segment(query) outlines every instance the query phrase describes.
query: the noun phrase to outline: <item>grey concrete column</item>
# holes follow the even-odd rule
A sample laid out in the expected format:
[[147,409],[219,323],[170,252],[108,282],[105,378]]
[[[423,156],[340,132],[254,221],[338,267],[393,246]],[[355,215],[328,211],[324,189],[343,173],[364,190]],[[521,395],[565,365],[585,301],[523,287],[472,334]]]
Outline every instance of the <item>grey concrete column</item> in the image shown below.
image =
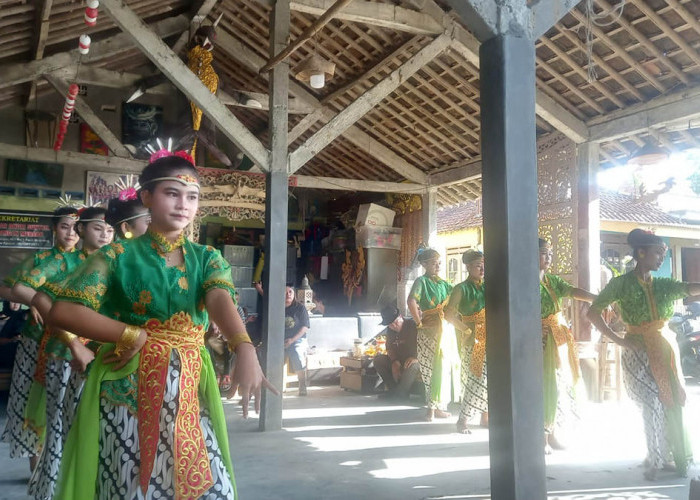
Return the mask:
[[[270,84],[270,111],[269,116],[271,136],[270,146],[271,162],[271,170],[266,175],[265,246],[265,260],[263,320],[263,340],[265,347],[264,370],[269,380],[281,391],[283,387],[284,341],[284,297],[286,281],[288,214],[288,184],[287,157],[289,63],[285,61],[275,66],[271,73]],[[277,0],[271,14],[271,56],[277,54],[285,47],[289,36],[290,16],[289,0]],[[261,431],[278,430],[282,429],[282,398],[264,390],[259,425]]]
[[[599,168],[599,144],[590,142],[577,145],[577,230],[578,260],[576,264],[577,286],[595,293],[600,290],[600,201],[597,180],[597,176]],[[575,332],[577,340],[586,341],[591,340],[591,325],[583,316],[579,305],[575,303]]]
[[488,383],[490,428],[491,496],[492,500],[541,500],[546,498],[544,443],[540,302],[538,276],[536,139],[535,134],[535,53],[533,41],[509,35],[501,35],[487,41],[480,47],[481,117],[482,130],[484,243],[486,267],[486,304]]
[[432,247],[436,243],[437,235],[437,188],[428,188],[425,194],[422,195],[422,230],[423,242],[427,245]]

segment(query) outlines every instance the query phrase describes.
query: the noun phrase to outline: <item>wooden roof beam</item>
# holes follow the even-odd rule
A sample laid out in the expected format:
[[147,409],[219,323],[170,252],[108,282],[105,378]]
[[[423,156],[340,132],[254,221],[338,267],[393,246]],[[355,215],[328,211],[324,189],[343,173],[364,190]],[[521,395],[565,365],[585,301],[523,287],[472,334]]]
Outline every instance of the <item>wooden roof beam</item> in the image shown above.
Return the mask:
[[[586,142],[588,138],[588,130],[586,124],[580,120],[540,90],[536,88],[536,113],[542,118],[575,142],[580,143]],[[479,43],[477,39],[457,22],[451,19],[447,22],[452,25],[454,37],[452,48],[468,61],[478,68],[480,64],[479,59]]]
[[[443,28],[438,21],[426,13],[413,10],[387,3],[374,2],[365,0],[355,0],[350,4],[344,7],[342,11],[335,14],[335,18],[344,21],[361,23],[376,26],[393,30],[425,35],[443,33]],[[333,5],[334,0],[290,0],[290,7],[292,11],[302,12],[316,16],[320,16]],[[257,0],[268,5],[272,5],[272,0]]]
[[[92,110],[82,97],[78,96],[75,100],[75,110],[78,114],[102,140],[109,149],[117,156],[125,158],[130,158],[131,154],[116,136]],[[50,75],[46,75],[45,78],[61,96],[66,96],[68,91],[69,85],[66,80]]]
[[[0,89],[37,79],[43,75],[75,65],[81,57],[77,48],[71,51],[59,53],[34,62],[0,65]],[[115,55],[123,51],[135,47],[131,37],[125,33],[121,33],[112,37],[92,43],[89,54],[82,56],[82,65]],[[189,20],[183,15],[172,18],[168,18],[150,25],[150,29],[162,39],[182,32],[188,26]]]
[[438,37],[419,51],[380,82],[358,98],[332,119],[289,156],[289,171],[291,175],[319,152],[391,93],[399,87],[423,66],[429,62],[447,48],[450,42],[450,37],[445,34]]
[[[342,134],[344,138],[407,179],[420,184],[427,184],[428,180],[427,175],[422,171],[409,163],[393,151],[374,139],[358,127],[353,125]],[[217,46],[231,57],[241,63],[256,74],[266,61],[236,39],[224,32],[220,32],[217,39]],[[289,83],[290,93],[300,100],[313,106],[327,110],[328,115],[320,117],[323,119],[329,119],[336,114],[333,110],[322,105],[318,99],[305,88],[292,79]]]
[[700,118],[700,84],[682,91],[658,97],[647,102],[638,104],[608,115],[590,120],[587,124],[590,131],[590,141],[605,142],[641,133],[645,133],[654,128],[661,128],[682,123],[690,124],[691,121]]
[[382,192],[418,194],[425,194],[426,187],[422,185],[413,183],[403,183],[380,181],[349,179],[331,177],[309,176],[300,175],[291,177],[296,180],[296,187],[309,188],[352,191],[365,192]]
[[[38,4],[35,8],[37,12],[36,21],[36,38],[34,50],[34,60],[38,60],[42,59],[48,38],[50,23],[50,16],[53,0],[42,0],[40,7]],[[35,99],[37,87],[37,81],[32,81],[29,94],[27,98],[27,107],[30,105],[31,101]]]
[[480,159],[458,165],[442,171],[433,173],[429,175],[430,185],[435,186],[439,188],[454,184],[461,183],[481,178],[482,166],[482,162]]
[[216,95],[212,94],[197,77],[187,67],[178,56],[152,31],[144,23],[131,9],[123,5],[121,0],[102,0],[101,5],[119,27],[128,34],[143,52],[160,70],[163,74],[191,100],[196,103],[218,128],[225,135],[256,164],[264,170],[269,170],[270,160],[269,150],[225,106]]
[[62,150],[57,152],[49,148],[38,148],[6,144],[0,143],[0,158],[15,159],[46,163],[55,163],[89,167],[107,172],[112,171],[116,171],[140,173],[143,169],[147,162],[143,160],[138,160],[113,156],[106,156],[65,151]]
[[218,0],[204,0],[201,5],[196,14],[195,14],[190,22],[188,29],[182,32],[182,33],[178,39],[172,47],[174,53],[179,54],[193,35],[200,25],[201,26],[215,6]]

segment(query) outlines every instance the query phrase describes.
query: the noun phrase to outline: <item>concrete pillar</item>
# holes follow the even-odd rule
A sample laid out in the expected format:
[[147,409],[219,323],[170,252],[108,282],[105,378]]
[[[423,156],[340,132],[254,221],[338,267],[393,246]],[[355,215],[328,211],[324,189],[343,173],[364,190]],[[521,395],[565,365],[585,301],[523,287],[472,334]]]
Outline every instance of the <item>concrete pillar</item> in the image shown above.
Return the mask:
[[[288,217],[288,180],[287,161],[288,103],[289,65],[286,61],[278,64],[272,71],[270,82],[270,109],[269,118],[271,134],[270,150],[271,158],[271,170],[266,175],[265,248],[265,262],[263,320],[263,341],[266,348],[263,368],[269,380],[281,391],[283,387],[284,339],[284,299],[286,276]],[[288,0],[276,0],[271,16],[271,57],[283,50],[289,37],[290,9]],[[259,425],[260,431],[280,430],[282,426],[282,398],[264,390]]]
[[495,500],[538,500],[546,498],[543,418],[542,355],[538,266],[537,182],[535,120],[535,53],[533,40],[507,35],[500,35],[483,43],[480,48],[481,114],[482,133],[484,242],[486,261],[486,306],[489,414],[490,426],[491,498]]
[[[577,277],[577,286],[595,293],[599,292],[601,283],[600,262],[601,257],[600,248],[600,200],[597,182],[597,176],[599,168],[599,147],[597,143],[584,143],[577,146],[577,203],[578,233],[577,237],[578,253],[578,261],[575,266]],[[574,319],[576,328],[574,330],[578,341],[591,341],[591,324],[583,317],[580,304],[576,303]]]

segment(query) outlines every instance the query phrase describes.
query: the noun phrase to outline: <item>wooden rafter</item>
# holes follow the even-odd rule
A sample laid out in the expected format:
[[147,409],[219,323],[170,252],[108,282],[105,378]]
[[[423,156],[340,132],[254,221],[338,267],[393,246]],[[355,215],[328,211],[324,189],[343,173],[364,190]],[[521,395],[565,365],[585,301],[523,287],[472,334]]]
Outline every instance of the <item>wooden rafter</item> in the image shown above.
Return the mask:
[[447,35],[441,35],[425,47],[370,90],[366,92],[332,119],[323,127],[294,152],[289,155],[289,173],[294,173],[318,152],[326,146],[380,102],[388,95],[401,85],[424,65],[443,51],[451,41]]
[[197,12],[190,21],[189,28],[183,32],[172,47],[173,52],[177,54],[182,50],[198,28],[206,19],[219,0],[204,0]]
[[[85,122],[100,138],[111,151],[117,156],[125,158],[130,158],[131,154],[114,134],[94,112],[80,95],[75,101],[75,111]],[[61,96],[66,96],[68,91],[69,84],[64,80],[52,75],[46,75],[45,78]]]
[[[0,89],[39,78],[45,74],[49,74],[67,67],[74,67],[80,57],[78,50],[74,49],[68,52],[62,52],[39,60],[26,63],[9,64],[0,66]],[[82,57],[82,63],[86,64],[104,59],[118,54],[127,49],[134,47],[134,41],[126,34],[122,33],[101,41],[92,43],[89,54]],[[179,33],[187,26],[189,21],[183,15],[172,18],[168,18],[150,25],[151,30],[158,36],[162,38]]]
[[232,142],[263,170],[269,169],[269,152],[255,136],[232,114],[218,98],[207,89],[204,85],[154,32],[150,30],[136,14],[127,7],[123,6],[119,0],[102,0],[101,5],[125,33],[132,37],[135,43],[168,78],[175,85],[189,98],[197,104],[204,112]]
[[300,36],[288,45],[281,51],[271,58],[268,61],[260,70],[261,73],[269,72],[275,66],[288,57],[309,40],[334,18],[334,16],[354,0],[335,0],[335,2],[309,26],[304,30]]

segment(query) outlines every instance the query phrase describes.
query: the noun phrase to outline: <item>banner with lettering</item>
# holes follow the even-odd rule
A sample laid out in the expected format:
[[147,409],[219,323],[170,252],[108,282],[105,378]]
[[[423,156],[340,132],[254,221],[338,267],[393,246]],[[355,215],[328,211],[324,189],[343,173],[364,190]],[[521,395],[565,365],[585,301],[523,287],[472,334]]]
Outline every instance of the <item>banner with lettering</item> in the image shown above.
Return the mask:
[[0,248],[15,248],[34,249],[49,248],[53,246],[53,238],[52,215],[49,213],[29,213],[20,211],[2,210],[0,213]]

